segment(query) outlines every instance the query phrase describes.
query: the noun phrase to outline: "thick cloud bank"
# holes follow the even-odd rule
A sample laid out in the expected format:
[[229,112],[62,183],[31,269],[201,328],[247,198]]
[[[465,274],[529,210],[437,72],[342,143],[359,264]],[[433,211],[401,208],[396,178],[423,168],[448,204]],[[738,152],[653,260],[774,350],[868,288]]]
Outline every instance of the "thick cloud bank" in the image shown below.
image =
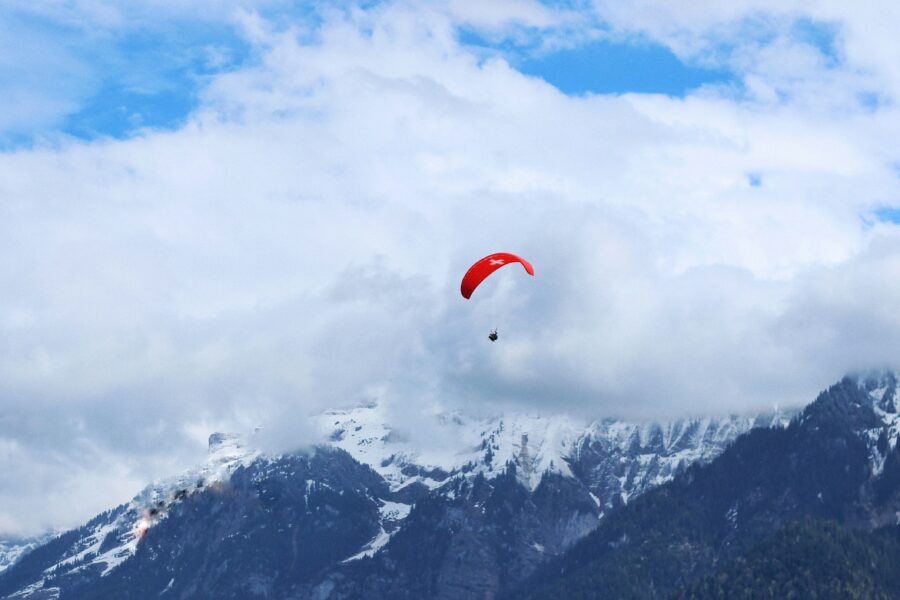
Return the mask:
[[[897,45],[895,16],[840,7],[807,14],[779,3],[729,3],[729,10],[661,14],[657,3],[602,3],[590,13],[562,12],[522,1],[488,13],[459,2],[428,5],[400,3],[325,13],[314,25],[271,21],[246,8],[224,11],[258,57],[240,68],[210,77],[187,124],[170,132],[147,131],[127,140],[60,141],[0,154],[0,471],[0,531],[22,532],[70,524],[131,494],[144,479],[196,459],[210,431],[261,428],[275,448],[308,442],[306,414],[378,396],[409,415],[441,403],[488,411],[505,407],[639,418],[746,410],[802,402],[848,370],[890,365],[900,354],[900,230],[882,210],[900,202]],[[682,98],[641,94],[566,96],[544,81],[520,74],[502,56],[459,43],[458,27],[479,28],[494,39],[542,36],[550,47],[579,31],[588,37],[600,21],[615,40],[635,35],[669,45],[681,58],[732,69],[742,84],[704,87]],[[501,270],[467,302],[458,297],[459,278],[473,260],[499,249],[519,253],[535,264],[535,279],[514,268]],[[835,36],[827,49],[797,34],[797,24],[823,22]],[[501,341],[490,345],[485,334],[498,325]]]

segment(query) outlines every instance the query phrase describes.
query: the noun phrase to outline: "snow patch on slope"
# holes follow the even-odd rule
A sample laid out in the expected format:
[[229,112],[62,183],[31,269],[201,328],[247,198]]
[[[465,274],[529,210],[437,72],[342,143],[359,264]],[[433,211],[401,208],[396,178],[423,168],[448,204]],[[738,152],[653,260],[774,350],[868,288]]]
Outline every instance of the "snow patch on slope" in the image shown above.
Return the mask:
[[379,532],[357,553],[341,562],[348,563],[366,557],[372,557],[387,544],[393,535],[399,528],[400,524],[409,514],[413,505],[387,501],[383,501],[379,509],[381,517],[381,521]]

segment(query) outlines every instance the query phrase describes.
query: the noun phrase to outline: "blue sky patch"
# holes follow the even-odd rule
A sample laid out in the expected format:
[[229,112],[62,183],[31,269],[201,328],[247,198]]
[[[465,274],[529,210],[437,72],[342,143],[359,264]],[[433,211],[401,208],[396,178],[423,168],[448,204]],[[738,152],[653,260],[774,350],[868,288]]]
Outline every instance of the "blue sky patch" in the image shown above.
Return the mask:
[[234,68],[244,63],[250,57],[250,48],[228,27],[191,24],[162,31],[139,31],[126,36],[113,48],[107,63],[108,74],[94,94],[79,111],[67,116],[62,128],[68,134],[85,139],[101,136],[123,137],[142,128],[166,129],[178,127],[198,105],[198,94],[209,75]]
[[900,224],[900,207],[882,207],[877,209],[872,213],[876,221],[893,223],[896,224]]
[[[0,122],[0,149],[18,148],[40,137],[60,132],[86,140],[102,137],[124,138],[142,129],[170,129],[179,127],[198,106],[203,87],[211,75],[240,67],[253,60],[253,51],[230,22],[171,20],[150,24],[139,21],[124,31],[98,31],[52,20],[44,12],[21,9],[0,10],[0,51],[7,59],[0,62],[0,85],[7,90],[7,97],[27,108]],[[657,93],[681,97],[706,84],[724,84],[740,90],[742,81],[736,73],[715,65],[724,64],[731,49],[725,42],[710,51],[715,59],[703,64],[681,60],[665,46],[640,37],[592,40],[570,48],[547,51],[539,46],[546,31],[524,27],[514,35],[492,39],[473,29],[459,29],[458,40],[478,54],[504,56],[513,67],[528,75],[539,77],[568,95],[640,93]],[[790,36],[818,48],[831,65],[841,62],[838,29],[832,24],[800,18],[790,24]],[[314,37],[323,17],[315,4],[302,3],[288,5],[278,4],[261,14],[278,28],[305,26],[296,32],[299,38]],[[775,32],[762,20],[751,20],[745,24],[750,36],[763,42]],[[352,7],[378,4],[375,0],[359,2],[336,1],[327,10],[348,10]],[[860,105],[873,111],[883,102],[876,94],[860,94]],[[584,8],[584,0],[549,0],[545,3],[555,7]],[[33,98],[41,99],[40,106],[28,106]]]
[[101,88],[95,96],[89,100],[84,108],[66,117],[62,126],[62,131],[75,137],[88,140],[99,137],[110,137],[121,138],[141,128],[155,128],[160,129],[173,128],[182,124],[187,116],[197,106],[197,99],[193,87],[175,89],[147,91],[131,89],[119,82],[111,81]]
[[0,31],[6,34],[0,49],[5,50],[7,61],[0,61],[0,84],[12,98],[41,100],[35,107],[20,103],[19,118],[7,118],[0,133],[0,151],[31,145],[35,140],[61,133],[87,140],[103,137],[124,138],[142,129],[172,129],[182,125],[199,103],[199,94],[210,75],[240,67],[252,59],[252,50],[230,23],[172,21],[139,26],[119,32],[80,29],[27,13],[13,13],[0,23]]
[[459,36],[461,42],[477,48],[500,51],[515,68],[525,74],[541,78],[568,95],[640,93],[658,93],[680,97],[705,84],[738,83],[735,75],[728,71],[702,68],[685,63],[664,46],[644,40],[624,41],[597,40],[574,47],[546,53],[531,48],[516,46],[508,41],[492,43],[474,32],[463,30]]
[[831,67],[837,66],[842,59],[838,45],[838,30],[836,26],[829,23],[807,19],[798,19],[793,25],[791,33],[794,39],[813,46],[826,58],[827,64]]

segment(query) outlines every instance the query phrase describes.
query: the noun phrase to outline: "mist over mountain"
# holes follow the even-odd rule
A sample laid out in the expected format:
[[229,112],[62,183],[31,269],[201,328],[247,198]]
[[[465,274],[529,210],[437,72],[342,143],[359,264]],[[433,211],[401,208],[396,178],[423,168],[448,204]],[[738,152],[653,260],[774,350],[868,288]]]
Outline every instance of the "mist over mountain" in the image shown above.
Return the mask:
[[560,555],[618,509],[649,490],[673,479],[694,463],[705,463],[717,456],[737,437],[755,427],[780,426],[791,417],[786,414],[633,423],[616,419],[588,422],[568,416],[544,416],[515,413],[488,418],[470,417],[457,412],[435,414],[428,430],[433,444],[393,428],[384,405],[372,401],[352,408],[325,411],[314,422],[323,442],[309,452],[268,455],[253,446],[255,435],[212,434],[207,462],[188,472],[150,485],[127,504],[115,508],[27,553],[0,576],[0,598],[137,598],[169,593],[172,597],[397,598],[496,596],[513,591],[546,560]]
[[21,552],[0,575],[0,599],[224,598],[348,599],[361,598],[678,598],[779,597],[802,590],[856,597],[895,597],[900,585],[884,568],[898,552],[897,516],[900,512],[900,378],[892,371],[848,376],[826,390],[800,412],[636,423],[613,419],[586,423],[574,417],[512,413],[490,417],[471,417],[458,412],[433,414],[432,445],[393,428],[385,406],[376,402],[322,412],[313,422],[322,442],[308,451],[273,455],[254,448],[254,435],[211,434],[208,460],[183,474],[151,484],[130,502],[100,514],[86,524]]

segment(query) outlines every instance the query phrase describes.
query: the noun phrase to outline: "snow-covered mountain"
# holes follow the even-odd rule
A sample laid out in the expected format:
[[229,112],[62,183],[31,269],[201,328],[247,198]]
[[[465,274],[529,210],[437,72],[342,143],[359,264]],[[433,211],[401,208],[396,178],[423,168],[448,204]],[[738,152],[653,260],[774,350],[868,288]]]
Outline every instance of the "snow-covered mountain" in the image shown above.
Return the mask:
[[483,475],[490,479],[505,471],[507,464],[514,463],[519,481],[532,492],[547,472],[579,479],[608,508],[627,502],[629,498],[667,481],[691,463],[710,461],[739,435],[754,427],[785,426],[793,413],[784,412],[761,415],[679,419],[667,422],[632,422],[616,419],[587,422],[565,415],[545,416],[520,413],[479,419],[444,413],[435,414],[428,431],[436,431],[440,440],[456,440],[451,447],[433,447],[410,441],[405,434],[390,427],[384,407],[374,402],[347,409],[328,411],[318,418],[319,427],[327,443],[342,449],[380,474],[395,491],[416,483],[438,490],[454,477]]
[[513,591],[514,598],[719,598],[740,595],[747,597],[898,597],[899,582],[876,558],[897,556],[900,538],[900,449],[897,373],[876,373],[844,378],[820,394],[786,428],[758,429],[743,435],[705,467],[693,468],[664,488],[649,490],[637,501],[612,513],[574,547]]
[[[60,552],[54,556],[53,562],[34,575],[34,580],[21,590],[19,597],[27,597],[40,591],[43,597],[54,598],[59,592],[58,588],[44,586],[48,575],[75,577],[95,575],[104,576],[132,555],[147,531],[166,517],[170,508],[190,495],[224,485],[236,468],[252,463],[260,454],[257,450],[243,447],[237,435],[215,433],[209,437],[208,458],[203,464],[180,475],[148,485],[128,503],[100,514],[80,528],[67,533],[48,542],[60,547]],[[17,559],[38,547],[48,544],[47,539],[40,544],[32,544],[19,552]],[[13,559],[7,567],[17,562]]]
[[[277,522],[278,531],[313,528],[304,519],[313,519],[314,526],[343,532],[327,542],[336,551],[329,563],[318,566],[318,585],[291,582],[291,589],[320,595],[329,589],[352,596],[361,590],[350,575],[385,551],[395,537],[406,531],[395,546],[435,536],[435,527],[458,531],[453,510],[482,512],[469,518],[486,532],[498,528],[484,504],[517,497],[526,501],[503,520],[518,520],[516,541],[503,541],[496,535],[463,544],[468,548],[511,547],[520,562],[520,571],[507,577],[523,577],[542,560],[560,552],[593,529],[608,511],[668,480],[696,461],[710,461],[738,436],[753,427],[786,424],[788,415],[686,419],[660,423],[632,423],[611,419],[590,423],[570,417],[515,414],[476,419],[455,413],[437,413],[426,427],[429,436],[411,435],[389,424],[389,412],[378,402],[345,409],[327,411],[315,419],[322,435],[320,449],[311,459],[301,456],[267,456],[254,449],[247,437],[217,433],[210,436],[207,462],[178,476],[148,486],[130,502],[97,516],[83,527],[66,533],[37,549],[0,576],[0,597],[19,598],[93,597],[86,590],[104,588],[92,582],[138,577],[132,573],[142,561],[158,561],[150,550],[168,535],[173,540],[186,530],[187,513],[206,507],[189,522],[212,528],[229,497],[241,497],[242,507],[263,527],[276,528],[248,497],[265,504],[275,488],[290,497],[290,519]],[[208,546],[260,535],[236,524],[218,537],[204,529],[194,535]],[[183,575],[154,591],[186,598]],[[357,519],[357,529],[344,531],[333,519],[338,514]],[[366,584],[378,595],[387,576],[367,574]],[[438,512],[432,521],[413,518],[420,504]],[[485,573],[490,589],[505,589],[492,573]],[[270,591],[282,583],[267,580],[258,589]],[[323,522],[321,501],[332,506]],[[174,566],[159,577],[182,573]],[[405,566],[413,579],[416,561]],[[329,447],[344,453],[321,455]],[[294,540],[291,553],[302,553]]]

